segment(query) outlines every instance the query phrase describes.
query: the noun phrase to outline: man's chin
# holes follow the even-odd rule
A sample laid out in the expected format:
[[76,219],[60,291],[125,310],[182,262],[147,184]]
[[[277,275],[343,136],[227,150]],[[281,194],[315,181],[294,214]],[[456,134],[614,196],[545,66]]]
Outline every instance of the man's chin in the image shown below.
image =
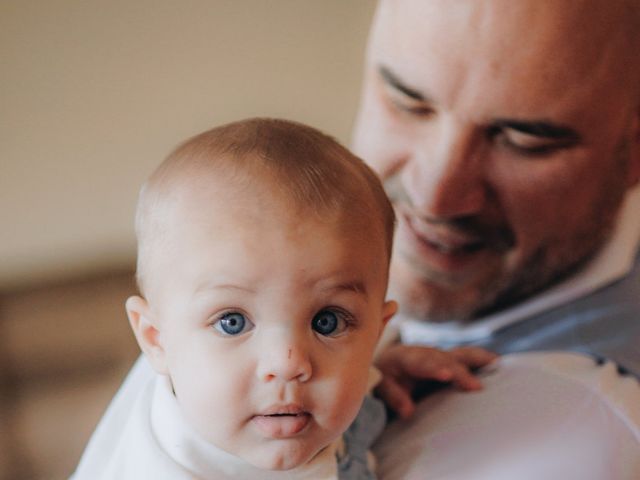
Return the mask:
[[391,272],[390,297],[399,302],[399,311],[401,315],[409,318],[436,323],[457,322],[469,322],[477,317],[477,313],[495,302],[499,288],[497,282],[489,280],[501,277],[498,273],[488,274],[471,282],[453,281],[449,278],[443,278],[430,272],[428,278],[423,272],[419,272],[407,265],[401,266],[395,265]]
[[399,312],[402,316],[418,320],[423,320],[434,323],[459,322],[471,321],[479,307],[480,300],[478,289],[462,289],[452,290],[435,285],[422,283],[418,285],[414,284],[407,285],[396,285],[390,289],[390,296],[399,302]]

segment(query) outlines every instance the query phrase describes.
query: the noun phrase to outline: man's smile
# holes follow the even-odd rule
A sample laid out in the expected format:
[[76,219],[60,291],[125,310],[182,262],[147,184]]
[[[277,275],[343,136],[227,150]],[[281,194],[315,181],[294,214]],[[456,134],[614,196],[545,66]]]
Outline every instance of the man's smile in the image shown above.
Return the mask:
[[[417,221],[414,217],[407,215],[400,215],[397,235],[398,247],[401,253],[411,258],[411,260],[444,274],[457,276],[471,268],[477,267],[490,256],[495,256],[498,251],[484,238],[477,235],[468,235],[454,231],[445,227],[437,227]],[[420,268],[420,264],[415,266]]]

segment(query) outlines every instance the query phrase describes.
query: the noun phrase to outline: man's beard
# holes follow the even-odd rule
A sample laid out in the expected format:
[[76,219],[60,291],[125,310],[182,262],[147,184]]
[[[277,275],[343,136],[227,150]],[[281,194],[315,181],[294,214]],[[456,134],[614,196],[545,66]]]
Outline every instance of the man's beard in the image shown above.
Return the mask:
[[[390,295],[399,301],[401,313],[406,316],[431,322],[472,321],[477,318],[502,310],[555,285],[577,272],[594,257],[611,236],[619,210],[626,194],[625,185],[629,155],[628,142],[621,142],[617,149],[610,176],[602,183],[591,208],[590,221],[581,226],[567,238],[552,238],[532,252],[511,271],[500,269],[493,278],[489,278],[477,285],[471,295],[460,296],[454,285],[444,286],[431,276],[412,271],[413,285],[399,283],[394,285],[394,269],[392,264]],[[408,197],[397,178],[393,178],[384,184],[393,201],[407,201]],[[413,263],[406,258],[401,260],[407,264],[404,268]]]

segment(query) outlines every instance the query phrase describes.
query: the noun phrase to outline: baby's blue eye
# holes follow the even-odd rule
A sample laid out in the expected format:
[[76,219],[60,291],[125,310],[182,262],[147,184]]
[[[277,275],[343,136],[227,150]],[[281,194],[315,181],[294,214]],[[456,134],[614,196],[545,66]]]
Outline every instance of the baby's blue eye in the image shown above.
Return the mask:
[[253,324],[242,314],[238,312],[229,312],[222,315],[213,325],[215,329],[224,334],[234,336],[248,331],[253,328]]
[[348,324],[340,313],[328,309],[324,309],[315,314],[312,320],[312,329],[323,336],[336,336],[342,333],[347,328]]

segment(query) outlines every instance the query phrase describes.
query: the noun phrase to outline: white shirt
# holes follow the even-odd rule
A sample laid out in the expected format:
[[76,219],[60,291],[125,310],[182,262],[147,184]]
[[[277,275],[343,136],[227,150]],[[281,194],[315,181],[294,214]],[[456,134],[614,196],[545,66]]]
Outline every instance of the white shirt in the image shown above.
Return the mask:
[[596,366],[594,359],[574,353],[513,353],[501,358],[497,367],[483,376],[484,389],[476,393],[466,393],[449,389],[431,395],[418,404],[416,414],[408,421],[393,423],[374,449],[378,462],[378,473],[382,480],[575,480],[640,480],[640,386],[634,377],[621,377],[612,362]]

